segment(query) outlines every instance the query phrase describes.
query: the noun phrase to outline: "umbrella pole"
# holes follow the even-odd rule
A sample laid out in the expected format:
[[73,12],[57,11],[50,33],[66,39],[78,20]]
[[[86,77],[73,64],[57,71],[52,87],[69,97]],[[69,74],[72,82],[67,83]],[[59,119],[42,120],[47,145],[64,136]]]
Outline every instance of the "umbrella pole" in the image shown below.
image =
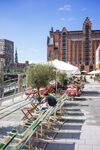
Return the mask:
[[57,69],[56,71],[56,78],[55,83],[56,93],[57,95]]

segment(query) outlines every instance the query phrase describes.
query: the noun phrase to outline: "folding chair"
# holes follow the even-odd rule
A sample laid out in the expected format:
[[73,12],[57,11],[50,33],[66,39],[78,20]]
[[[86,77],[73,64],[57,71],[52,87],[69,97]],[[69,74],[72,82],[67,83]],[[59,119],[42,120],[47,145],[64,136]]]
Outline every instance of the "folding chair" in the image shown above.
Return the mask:
[[3,142],[0,142],[0,149],[2,150],[6,149],[6,148],[9,144],[15,137],[17,134],[17,130],[13,129],[12,131],[7,133],[7,137],[6,135],[5,138],[4,137]]
[[[25,120],[26,119],[30,120],[30,119],[33,118],[32,112],[36,112],[37,111],[38,112],[39,111],[38,106],[40,106],[42,104],[41,102],[40,103],[35,103],[33,102],[31,103],[32,107],[25,107],[21,109],[22,113],[24,114],[24,117],[21,120]],[[29,117],[29,116],[31,116]],[[30,118],[30,117],[32,117]]]
[[7,150],[14,149],[18,149],[18,150],[22,148],[29,140],[31,137],[35,132],[42,122],[43,121],[44,121],[49,114],[49,110],[45,111],[44,110],[41,114],[40,112],[40,115],[37,117],[38,118],[33,121],[26,123],[27,129],[25,126],[25,131],[23,128],[23,131],[19,131],[17,135],[13,140],[11,143],[10,142],[7,148]]

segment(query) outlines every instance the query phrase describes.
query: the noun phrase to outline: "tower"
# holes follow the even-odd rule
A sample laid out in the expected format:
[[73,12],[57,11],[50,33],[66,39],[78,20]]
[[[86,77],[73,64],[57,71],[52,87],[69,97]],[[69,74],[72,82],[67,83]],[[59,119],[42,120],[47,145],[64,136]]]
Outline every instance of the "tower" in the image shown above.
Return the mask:
[[18,64],[18,57],[17,50],[16,48],[15,57],[15,64]]

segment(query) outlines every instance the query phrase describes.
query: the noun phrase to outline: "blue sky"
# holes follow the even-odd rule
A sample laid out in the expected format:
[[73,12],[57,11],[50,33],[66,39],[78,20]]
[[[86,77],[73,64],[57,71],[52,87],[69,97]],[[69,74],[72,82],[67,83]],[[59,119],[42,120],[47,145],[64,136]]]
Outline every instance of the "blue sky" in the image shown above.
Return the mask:
[[7,39],[14,41],[15,47],[16,49],[17,47],[18,54],[18,58],[19,62],[25,62],[23,61],[28,60],[31,62],[35,62],[46,61],[47,55],[47,37],[52,26],[54,30],[58,29],[63,30],[61,29],[66,26],[67,30],[80,30],[82,29],[82,25],[84,21],[87,16],[89,17],[92,23],[92,29],[100,29],[100,1],[98,0],[46,0],[0,0],[0,38]]

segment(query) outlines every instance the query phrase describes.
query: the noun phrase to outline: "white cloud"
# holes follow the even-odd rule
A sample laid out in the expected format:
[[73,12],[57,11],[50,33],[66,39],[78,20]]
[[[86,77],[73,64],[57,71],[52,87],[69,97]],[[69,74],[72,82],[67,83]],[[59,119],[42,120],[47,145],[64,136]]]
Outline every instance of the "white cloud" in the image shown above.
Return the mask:
[[87,10],[87,8],[82,8],[81,11],[83,11],[83,12]]
[[71,11],[71,5],[64,5],[64,6],[59,8],[58,11]]
[[74,18],[70,17],[70,19],[69,17],[67,21],[70,22],[76,20]]

